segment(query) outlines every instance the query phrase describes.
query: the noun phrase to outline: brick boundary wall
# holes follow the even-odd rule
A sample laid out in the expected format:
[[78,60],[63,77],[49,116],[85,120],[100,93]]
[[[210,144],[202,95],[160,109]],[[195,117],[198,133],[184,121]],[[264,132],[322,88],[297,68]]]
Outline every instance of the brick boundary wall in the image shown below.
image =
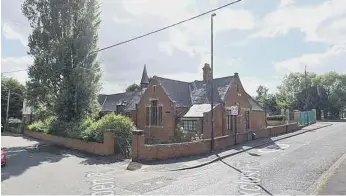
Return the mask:
[[38,139],[54,143],[54,144],[62,146],[69,148],[78,150],[82,151],[99,155],[110,155],[114,154],[115,142],[115,134],[110,132],[104,132],[104,142],[102,143],[93,142],[89,142],[81,140],[62,137],[57,136],[43,133],[39,132],[34,132],[25,130],[24,135]]
[[[136,130],[133,132],[132,147],[132,161],[146,161],[161,160],[171,158],[175,158],[193,155],[197,155],[204,154],[210,152],[210,139],[203,139],[200,141],[180,143],[164,144],[148,145],[144,144],[145,138],[144,134],[142,130]],[[253,140],[253,139],[266,138],[279,135],[286,133],[293,132],[300,129],[298,123],[292,123],[290,124],[272,127],[256,131],[250,131],[237,135],[237,144]],[[214,141],[214,149],[224,149],[229,147],[235,145],[235,139],[234,134],[230,134],[225,136],[216,137]],[[256,135],[252,136],[254,132]]]

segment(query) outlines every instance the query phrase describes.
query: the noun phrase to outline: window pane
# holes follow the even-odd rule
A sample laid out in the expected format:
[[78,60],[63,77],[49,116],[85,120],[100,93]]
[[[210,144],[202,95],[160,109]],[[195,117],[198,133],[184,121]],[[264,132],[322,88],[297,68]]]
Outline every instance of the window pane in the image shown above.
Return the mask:
[[229,113],[227,116],[227,128],[228,130],[232,130],[232,129],[233,125],[232,127],[233,121],[232,123],[233,118]]
[[159,125],[162,125],[163,115],[162,110],[162,106],[160,106],[159,109]]
[[149,107],[146,107],[146,125],[149,125],[149,116],[150,114]]
[[197,129],[197,121],[195,120],[184,120],[183,123],[184,130],[189,131],[196,131]]

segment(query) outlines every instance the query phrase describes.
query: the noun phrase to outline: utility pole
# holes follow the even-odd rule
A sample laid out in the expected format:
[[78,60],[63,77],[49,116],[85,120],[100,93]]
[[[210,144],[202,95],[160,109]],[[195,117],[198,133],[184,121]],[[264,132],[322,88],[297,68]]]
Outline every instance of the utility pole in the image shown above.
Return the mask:
[[307,117],[307,121],[308,125],[309,123],[308,107],[308,98],[307,100],[308,96],[308,92],[307,89],[308,91],[307,76],[307,67],[305,64],[305,108]]
[[6,115],[6,119],[5,126],[4,130],[7,131],[8,127],[8,120],[9,110],[10,96],[10,90],[9,88],[8,93],[7,106]]
[[213,63],[213,17],[217,15],[214,13],[212,13],[211,18],[211,70],[212,72],[211,77],[212,77],[210,81],[211,85],[211,148],[211,152],[214,148],[214,119],[213,102],[213,90],[214,92],[213,85],[213,74],[214,70]]

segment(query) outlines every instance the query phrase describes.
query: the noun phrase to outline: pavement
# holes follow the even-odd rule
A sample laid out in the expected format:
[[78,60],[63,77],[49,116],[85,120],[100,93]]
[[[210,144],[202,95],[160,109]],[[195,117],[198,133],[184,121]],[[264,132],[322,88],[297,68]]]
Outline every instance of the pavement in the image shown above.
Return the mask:
[[304,127],[297,131],[290,133],[274,137],[268,138],[264,138],[251,141],[234,146],[233,146],[226,150],[216,151],[212,153],[202,155],[192,156],[184,158],[174,159],[170,159],[161,161],[147,162],[141,163],[141,169],[145,171],[171,171],[191,169],[204,166],[209,164],[223,159],[227,157],[233,156],[239,153],[242,153],[261,146],[270,145],[277,141],[296,136],[311,131],[325,127],[331,126],[331,123],[324,122],[320,122],[309,126]]
[[194,160],[201,161],[195,157],[184,162],[172,163],[163,165],[143,165],[142,169],[134,171],[125,170],[130,160],[118,160],[113,157],[102,157],[92,156],[42,143],[36,140],[18,135],[2,134],[2,146],[7,148],[8,154],[8,164],[1,171],[1,193],[5,195],[12,194],[35,195],[39,194],[50,195],[88,195],[92,194],[161,195],[203,195],[212,194],[235,195],[254,195],[295,194],[304,195],[309,194],[316,183],[320,181],[321,176],[332,167],[337,160],[346,153],[346,123],[340,122],[334,122],[329,126],[317,129],[311,129],[323,124],[317,123],[300,130],[301,134],[294,132],[295,136],[284,135],[272,138],[272,142],[255,147],[258,140],[228,150],[223,153],[239,150],[249,149],[199,167],[182,170],[177,169],[188,166],[195,166]]
[[334,166],[324,179],[321,179],[322,183],[321,181],[320,187],[317,188],[317,191],[318,195],[346,195],[346,152],[337,162],[335,168]]

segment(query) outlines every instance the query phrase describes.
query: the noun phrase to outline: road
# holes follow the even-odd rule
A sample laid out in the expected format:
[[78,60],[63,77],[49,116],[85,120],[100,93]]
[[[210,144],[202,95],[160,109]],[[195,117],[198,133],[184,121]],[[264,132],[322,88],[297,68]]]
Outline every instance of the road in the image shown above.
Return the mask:
[[270,195],[277,194],[307,194],[314,189],[313,185],[325,171],[329,169],[334,162],[346,152],[346,123],[332,123],[333,125],[278,141],[270,145],[257,148],[226,158],[222,160],[199,168],[181,171],[172,171],[168,172],[144,170],[131,171],[125,170],[128,162],[87,156],[76,152],[52,146],[37,147],[38,141],[18,136],[2,136],[2,145],[7,148],[9,153],[8,164],[2,170],[2,194],[84,194],[170,194],[202,194],[230,194],[234,195],[251,194],[255,195],[264,194]]

